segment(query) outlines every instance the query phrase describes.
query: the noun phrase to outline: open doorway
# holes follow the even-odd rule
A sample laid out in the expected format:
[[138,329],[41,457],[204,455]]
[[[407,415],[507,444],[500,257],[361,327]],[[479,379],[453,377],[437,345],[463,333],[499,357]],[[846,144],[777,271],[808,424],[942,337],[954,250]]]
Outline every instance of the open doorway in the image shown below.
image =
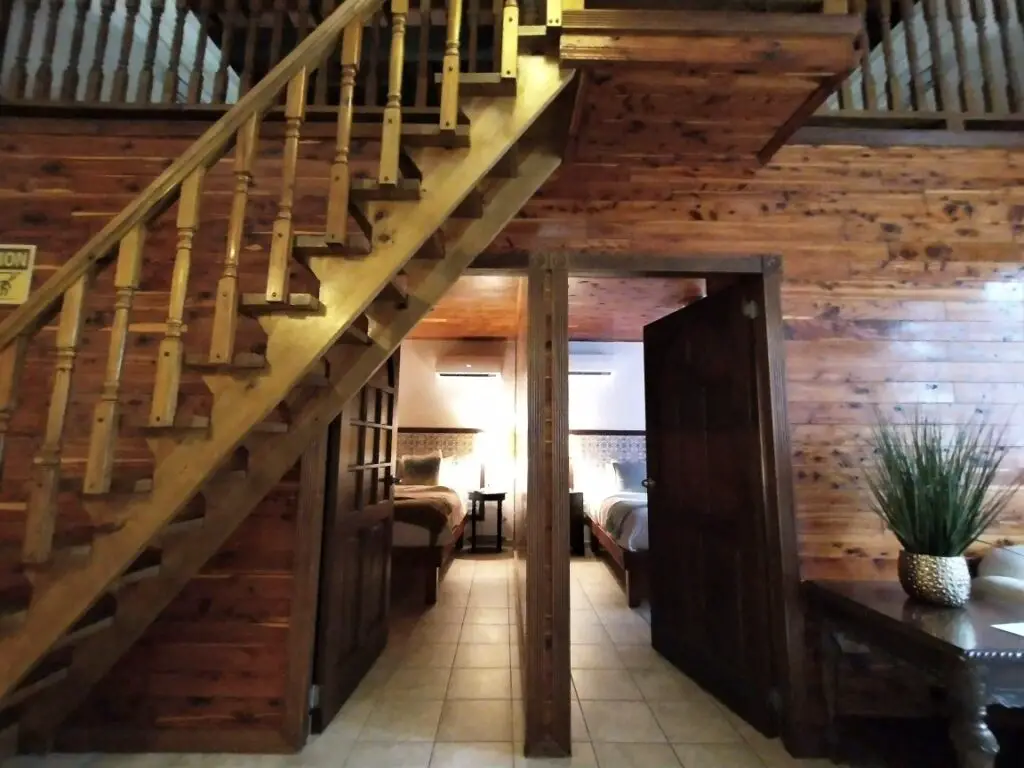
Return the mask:
[[801,692],[794,682],[793,638],[795,574],[782,368],[782,337],[777,260],[753,260],[743,268],[655,275],[596,268],[581,258],[570,262],[569,321],[570,507],[571,650],[575,723],[592,731],[631,725],[675,742],[695,727],[734,736],[740,718],[762,734],[776,736],[793,719]]

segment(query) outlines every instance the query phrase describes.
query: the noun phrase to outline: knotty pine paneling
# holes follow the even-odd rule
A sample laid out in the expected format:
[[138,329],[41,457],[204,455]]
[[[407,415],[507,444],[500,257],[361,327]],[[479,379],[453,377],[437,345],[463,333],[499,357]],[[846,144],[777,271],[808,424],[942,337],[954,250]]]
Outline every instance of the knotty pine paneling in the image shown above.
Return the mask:
[[[148,744],[155,749],[200,748],[225,750],[287,748],[281,734],[286,714],[287,657],[295,590],[296,511],[299,479],[297,468],[263,501],[196,578],[191,581],[69,721],[58,740],[70,749],[87,749],[99,742],[105,750]],[[0,120],[0,241],[38,245],[34,283],[37,287],[191,143],[206,125],[183,123]],[[148,478],[153,472],[153,457],[137,428],[148,420],[158,345],[164,332],[177,232],[174,206],[157,220],[147,241],[140,291],[135,295],[121,387],[122,429],[116,452],[115,480]],[[0,494],[0,542],[19,546],[32,459],[39,445],[52,385],[56,320],[31,342],[20,400],[9,434]],[[231,155],[208,171],[194,246],[185,319],[187,353],[205,353],[209,346],[214,294],[221,269],[234,180]],[[65,477],[83,477],[93,410],[102,387],[113,312],[112,268],[99,275],[89,296],[83,336],[75,368],[62,462]],[[280,190],[281,126],[270,124],[263,131],[241,256],[240,285],[245,292],[263,292],[271,229]],[[301,146],[295,218],[299,231],[323,230],[333,139],[315,139],[316,125]],[[207,414],[211,396],[200,376],[185,373],[178,419]],[[241,318],[237,350],[259,352],[266,338],[255,320]],[[84,519],[85,513],[72,493],[61,495],[61,520]],[[296,265],[291,290],[317,292],[314,278]],[[329,124],[319,131],[325,137],[334,132]]]
[[[950,425],[980,415],[1008,425],[1005,479],[1024,467],[1024,152],[994,150],[786,146],[766,167],[756,172],[725,162],[696,165],[685,158],[646,160],[619,154],[609,158],[585,154],[559,171],[492,245],[491,251],[618,253],[626,266],[634,254],[720,257],[773,253],[783,258],[783,309],[787,344],[788,407],[793,439],[796,510],[804,577],[870,578],[892,573],[898,547],[868,510],[862,469],[870,457],[867,442],[876,408],[889,415],[918,408]],[[1024,538],[1024,496],[1019,496],[986,539]],[[591,109],[612,113],[630,98],[619,93],[603,98],[592,93]]]

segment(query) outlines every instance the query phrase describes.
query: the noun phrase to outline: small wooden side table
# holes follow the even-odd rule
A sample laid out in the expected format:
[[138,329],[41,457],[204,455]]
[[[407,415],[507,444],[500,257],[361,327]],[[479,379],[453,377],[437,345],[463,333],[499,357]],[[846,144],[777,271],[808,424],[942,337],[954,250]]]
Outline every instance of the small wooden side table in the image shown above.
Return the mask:
[[570,504],[570,523],[569,534],[571,555],[581,557],[585,555],[584,538],[585,519],[584,502],[584,493],[578,492],[569,492]]
[[482,490],[470,491],[469,497],[471,504],[470,514],[471,532],[471,552],[477,552],[477,520],[485,518],[486,503],[492,501],[496,502],[497,522],[495,552],[502,552],[503,538],[503,505],[506,495],[504,491]]

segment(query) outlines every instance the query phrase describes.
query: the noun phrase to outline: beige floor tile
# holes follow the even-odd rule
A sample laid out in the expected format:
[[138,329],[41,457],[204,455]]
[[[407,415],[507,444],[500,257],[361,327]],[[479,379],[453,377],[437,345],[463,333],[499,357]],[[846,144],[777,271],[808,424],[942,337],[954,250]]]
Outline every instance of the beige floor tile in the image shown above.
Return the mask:
[[417,625],[410,636],[409,647],[406,652],[420,645],[425,644],[458,643],[463,628],[463,624],[453,623],[425,623]]
[[577,669],[572,671],[572,677],[579,699],[611,700],[642,700],[643,696],[627,670],[623,669],[616,670],[598,669]]
[[467,643],[511,643],[511,627],[506,624],[464,624],[461,631],[460,642]]
[[593,740],[616,742],[664,743],[666,739],[653,714],[645,702],[580,700],[581,706],[588,730]]
[[450,667],[435,668],[429,667],[405,667],[397,670],[381,690],[380,698],[391,700],[431,699],[436,700],[443,699],[447,690],[450,673]]
[[718,743],[738,743],[743,741],[740,736],[717,707],[709,704],[694,704],[684,701],[651,701],[650,707],[663,731],[670,742],[675,743],[713,744]]
[[593,747],[589,742],[573,742],[572,747],[572,756],[568,758],[540,758],[536,757],[528,758],[523,754],[523,749],[521,743],[516,746],[515,768],[597,768],[598,765]]
[[[522,699],[512,701],[513,727],[513,740],[515,744],[522,745],[525,740],[525,714],[524,703]],[[517,754],[522,752],[521,748],[517,748]]]
[[518,667],[511,669],[511,694],[513,699],[522,699],[522,676],[521,671]]
[[640,670],[650,669],[669,670],[675,668],[648,643],[642,644],[616,644],[616,649],[625,667],[631,670]]
[[420,624],[436,624],[453,623],[462,624],[469,609],[464,606],[450,606],[439,603],[428,610],[420,620]]
[[453,742],[475,742],[488,741],[511,742],[513,738],[512,701],[480,700],[471,701],[447,700],[444,705],[437,734],[438,741]]
[[570,702],[571,710],[571,738],[573,742],[590,741],[591,738],[589,734],[579,701],[575,698]]
[[465,620],[465,624],[487,624],[506,625],[512,623],[510,620],[510,611],[506,608],[487,608],[469,607],[466,613]]
[[512,699],[512,673],[510,668],[454,668],[448,685],[447,694],[447,699]]
[[343,706],[325,730],[324,735],[329,735],[334,739],[342,741],[354,741],[358,736],[363,726],[376,705],[375,699],[348,700]]
[[428,768],[432,752],[433,744],[429,743],[416,744],[374,743],[360,743],[355,746],[344,764],[344,768]]
[[635,670],[631,672],[634,680],[642,692],[645,698],[651,701],[666,700],[684,700],[696,702],[704,702],[711,701],[710,697],[694,683],[673,668],[669,670],[659,669]]
[[511,668],[510,646],[506,644],[494,644],[460,643],[454,661],[455,667],[486,668]]
[[514,768],[514,754],[512,742],[448,743],[439,742],[435,744],[429,768]]
[[570,642],[577,644],[608,644],[612,642],[611,638],[605,630],[604,626],[599,623],[591,624],[574,624],[570,622]]
[[679,768],[680,764],[672,747],[667,744],[638,744],[595,742],[594,746],[599,768]]
[[683,768],[764,768],[764,764],[759,759],[756,754],[745,745],[673,745],[677,756]]
[[318,768],[321,766],[342,765],[357,743],[353,740],[341,738],[329,729],[325,733],[312,736],[302,751],[294,758],[295,768]]
[[401,664],[402,667],[427,667],[438,668],[451,667],[454,661],[458,645],[453,643],[425,644],[413,649],[406,655]]
[[408,701],[390,700],[381,700],[370,714],[359,734],[358,741],[392,742],[421,741],[434,741],[442,709],[443,701],[412,700]]
[[603,627],[601,620],[595,611],[590,608],[579,609],[574,606],[570,612],[570,627],[597,626]]
[[614,645],[608,644],[571,644],[571,665],[573,669],[623,669],[624,665]]
[[617,644],[649,644],[651,641],[651,631],[650,626],[645,623],[639,626],[631,623],[615,622],[608,622],[604,624],[604,629],[613,642]]

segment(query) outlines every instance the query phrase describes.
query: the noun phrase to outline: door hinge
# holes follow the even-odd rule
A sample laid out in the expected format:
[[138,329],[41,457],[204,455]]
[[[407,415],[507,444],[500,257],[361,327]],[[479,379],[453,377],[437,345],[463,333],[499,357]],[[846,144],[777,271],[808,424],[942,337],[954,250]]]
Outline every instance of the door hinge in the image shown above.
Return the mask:
[[309,709],[313,710],[318,708],[320,703],[320,686],[315,684],[309,688]]
[[743,302],[742,312],[745,317],[752,320],[759,318],[759,307],[756,301],[752,300]]

